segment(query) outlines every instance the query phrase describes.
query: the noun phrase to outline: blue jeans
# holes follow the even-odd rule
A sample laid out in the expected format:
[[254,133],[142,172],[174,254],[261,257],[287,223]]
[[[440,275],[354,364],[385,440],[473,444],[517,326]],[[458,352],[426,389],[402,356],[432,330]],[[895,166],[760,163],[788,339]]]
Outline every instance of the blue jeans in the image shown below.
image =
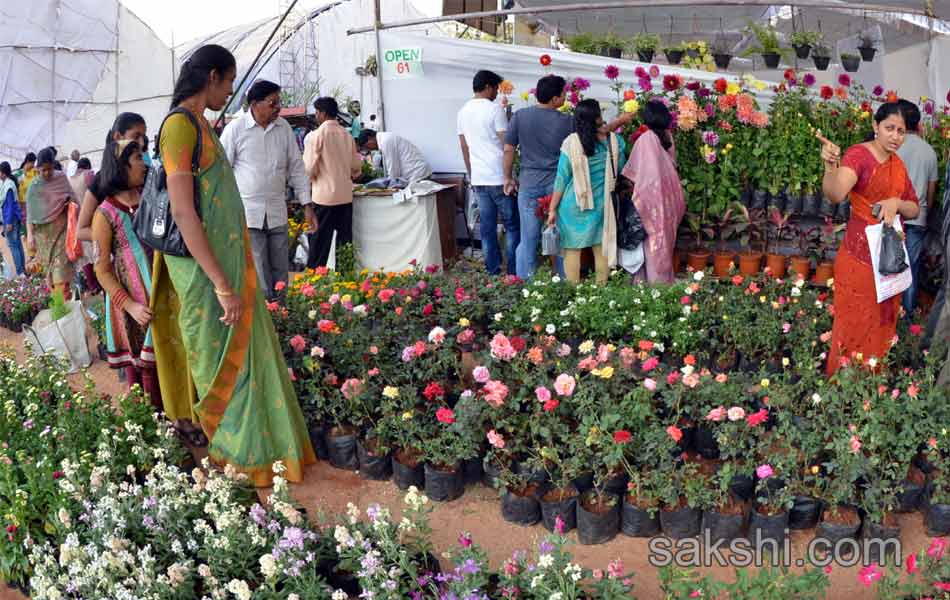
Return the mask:
[[13,225],[13,230],[8,233],[4,233],[5,238],[13,259],[17,276],[25,273],[25,256],[21,238],[19,234],[21,226],[17,223]]
[[904,292],[902,302],[903,306],[908,317],[912,316],[917,306],[917,289],[919,282],[922,252],[927,232],[925,227],[914,225],[905,225],[905,231],[906,243],[912,276],[912,282],[910,287]]
[[[516,255],[517,276],[524,281],[531,278],[537,268],[537,260],[541,234],[544,225],[535,214],[538,204],[537,199],[553,193],[553,183],[548,186],[523,186],[518,189],[518,209],[520,220],[520,241]],[[556,259],[556,271],[563,276],[563,259],[559,255]]]
[[520,237],[518,212],[515,208],[515,198],[504,195],[503,186],[472,186],[479,204],[480,236],[487,271],[491,274],[496,275],[500,273],[501,256],[498,243],[497,228],[498,218],[500,214],[506,233],[506,258],[508,274],[516,274],[516,250],[519,244]]

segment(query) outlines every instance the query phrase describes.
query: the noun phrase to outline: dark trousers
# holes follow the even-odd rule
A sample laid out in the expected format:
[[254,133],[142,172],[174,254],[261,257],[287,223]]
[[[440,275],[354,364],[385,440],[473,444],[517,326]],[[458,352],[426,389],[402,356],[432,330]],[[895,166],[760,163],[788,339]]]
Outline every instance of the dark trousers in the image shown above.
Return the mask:
[[352,242],[352,202],[348,204],[327,206],[315,204],[314,206],[316,219],[318,224],[316,233],[309,235],[309,247],[307,267],[312,269],[321,266],[326,266],[329,256],[334,230],[336,234],[336,244],[337,248],[344,244]]

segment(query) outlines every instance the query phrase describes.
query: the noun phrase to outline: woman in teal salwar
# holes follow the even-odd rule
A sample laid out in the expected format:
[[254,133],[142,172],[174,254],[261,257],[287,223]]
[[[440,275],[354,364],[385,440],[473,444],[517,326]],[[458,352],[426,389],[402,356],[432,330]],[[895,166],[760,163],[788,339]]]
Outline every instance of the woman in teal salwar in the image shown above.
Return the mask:
[[[199,48],[182,67],[174,92],[172,106],[187,109],[200,123],[202,138],[198,175],[200,218],[194,208],[192,158],[198,133],[186,115],[174,114],[166,120],[160,133],[160,153],[166,171],[172,214],[192,257],[165,256],[154,278],[171,283],[181,308],[178,322],[198,400],[195,411],[209,440],[209,456],[216,464],[229,464],[250,476],[257,486],[270,486],[274,462],[284,462],[287,480],[301,482],[305,466],[316,461],[305,424],[262,292],[258,287],[241,197],[231,168],[215,134],[203,115],[206,108],[221,111],[231,93],[236,70],[234,57],[224,47],[209,45]],[[157,302],[176,300],[167,286]]]
[[597,283],[606,283],[610,268],[617,264],[616,227],[611,195],[616,186],[621,167],[624,163],[624,146],[619,137],[606,130],[599,103],[595,100],[589,99],[580,102],[575,109],[575,132],[566,138],[562,145],[552,199],[549,208],[548,225],[557,224],[563,253],[565,274],[569,281],[580,282],[581,250],[591,247],[594,256]]

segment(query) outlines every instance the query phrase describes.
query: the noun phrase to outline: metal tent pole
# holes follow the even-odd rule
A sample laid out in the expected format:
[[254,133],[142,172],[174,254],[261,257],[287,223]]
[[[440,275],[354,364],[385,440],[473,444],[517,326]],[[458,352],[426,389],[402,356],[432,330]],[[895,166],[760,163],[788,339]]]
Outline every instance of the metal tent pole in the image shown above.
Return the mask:
[[378,102],[377,111],[378,125],[378,129],[385,130],[384,90],[382,66],[380,30],[382,25],[381,20],[381,11],[380,0],[374,0],[374,27],[377,63],[377,80]]

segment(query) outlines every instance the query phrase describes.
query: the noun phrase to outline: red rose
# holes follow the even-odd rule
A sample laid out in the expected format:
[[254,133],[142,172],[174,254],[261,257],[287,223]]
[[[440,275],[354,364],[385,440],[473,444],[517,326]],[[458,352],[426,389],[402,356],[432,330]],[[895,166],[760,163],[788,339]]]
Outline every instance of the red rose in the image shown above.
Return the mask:
[[556,409],[559,405],[559,401],[552,398],[548,400],[543,404],[543,410],[546,412],[550,412]]
[[431,382],[424,388],[423,394],[427,400],[431,401],[437,398],[444,396],[444,390],[439,383],[435,382]]
[[547,54],[543,54],[540,58],[540,64],[543,66],[548,66],[551,64],[552,60],[551,56]]
[[820,89],[820,95],[822,99],[827,100],[831,99],[833,97],[834,93],[833,89],[827,85],[823,85]]
[[675,425],[671,425],[665,430],[675,442],[679,442],[682,439],[683,435],[682,431]]
[[786,69],[784,72],[783,76],[786,81],[790,81],[795,78],[795,71],[792,69]]
[[518,336],[514,336],[510,338],[510,345],[514,348],[516,352],[521,352],[525,350],[526,346],[526,342],[523,337]]
[[922,327],[918,324],[912,324],[909,329],[911,334],[915,336],[920,336],[922,332]]
[[436,417],[439,422],[446,424],[451,424],[455,422],[455,418],[454,411],[448,408],[442,407],[436,411]]
[[433,306],[431,303],[427,303],[424,307],[422,312],[424,316],[428,316],[432,314],[433,310]]
[[696,362],[696,361],[695,357],[691,354],[689,354],[684,357],[684,363],[687,365],[691,366],[695,366]]
[[728,82],[723,78],[719,78],[714,83],[714,87],[717,92],[721,94],[725,94],[728,88]]
[[621,444],[626,443],[630,441],[632,436],[628,431],[624,430],[620,430],[613,433],[613,438],[616,443]]
[[635,91],[631,89],[628,89],[624,91],[623,97],[625,101],[627,100],[631,100],[635,99],[636,95]]

